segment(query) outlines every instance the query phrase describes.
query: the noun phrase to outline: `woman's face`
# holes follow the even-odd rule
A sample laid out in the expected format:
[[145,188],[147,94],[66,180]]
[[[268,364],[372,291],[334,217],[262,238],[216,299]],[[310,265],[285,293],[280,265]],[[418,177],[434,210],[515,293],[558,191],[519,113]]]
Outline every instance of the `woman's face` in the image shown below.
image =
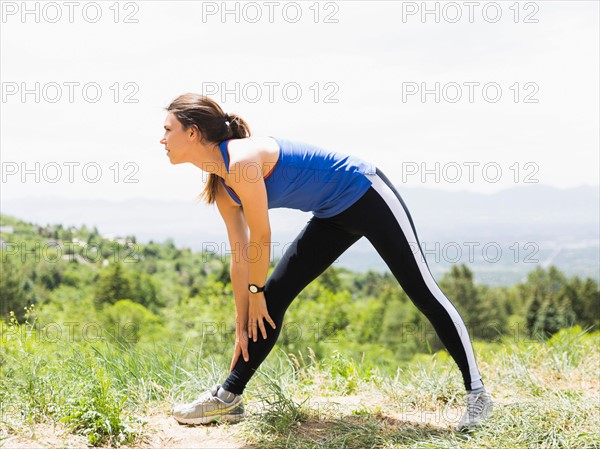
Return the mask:
[[189,161],[189,159],[185,155],[191,151],[192,144],[192,140],[190,137],[192,130],[190,129],[184,131],[182,124],[173,113],[169,112],[166,117],[164,124],[165,133],[163,137],[159,142],[164,145],[171,164],[176,164]]

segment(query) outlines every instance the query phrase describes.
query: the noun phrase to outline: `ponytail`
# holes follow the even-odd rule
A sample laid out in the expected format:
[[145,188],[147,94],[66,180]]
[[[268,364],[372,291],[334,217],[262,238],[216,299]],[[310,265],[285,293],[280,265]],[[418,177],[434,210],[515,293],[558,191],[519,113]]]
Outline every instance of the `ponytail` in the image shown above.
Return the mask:
[[[165,109],[173,113],[182,124],[185,131],[193,125],[197,126],[201,136],[206,142],[218,144],[226,140],[250,137],[251,133],[249,125],[237,114],[226,114],[216,102],[208,97],[192,93],[188,93],[178,97]],[[203,190],[197,197],[197,202],[202,198],[206,204],[214,204],[219,180],[219,176],[211,172]]]

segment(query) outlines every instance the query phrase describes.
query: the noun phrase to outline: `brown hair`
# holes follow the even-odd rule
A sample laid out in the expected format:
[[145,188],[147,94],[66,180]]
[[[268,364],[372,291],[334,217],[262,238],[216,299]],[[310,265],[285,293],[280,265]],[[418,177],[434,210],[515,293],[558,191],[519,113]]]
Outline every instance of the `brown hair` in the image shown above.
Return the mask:
[[[165,110],[173,113],[183,126],[184,131],[195,125],[198,129],[203,142],[220,144],[224,140],[250,137],[251,133],[249,126],[241,117],[235,114],[225,114],[222,109],[215,101],[208,97],[193,93],[189,93],[178,96]],[[218,175],[210,173],[204,188],[198,198],[202,198],[208,205],[215,202],[218,183]]]

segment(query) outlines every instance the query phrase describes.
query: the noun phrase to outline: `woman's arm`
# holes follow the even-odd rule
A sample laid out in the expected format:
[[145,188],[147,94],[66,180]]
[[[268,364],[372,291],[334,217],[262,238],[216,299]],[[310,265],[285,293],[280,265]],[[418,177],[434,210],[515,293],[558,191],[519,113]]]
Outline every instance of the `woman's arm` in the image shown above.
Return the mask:
[[[249,283],[264,286],[267,278],[270,257],[271,235],[266,188],[262,177],[258,178],[246,179],[242,176],[231,176],[228,182],[236,192],[242,203],[244,217],[249,229],[249,239],[246,246],[241,250],[242,258],[248,262],[249,270]],[[255,162],[249,161],[240,161],[233,164],[229,171],[237,173],[249,173],[248,167],[253,166],[255,172]]]
[[248,243],[248,228],[241,207],[232,204],[222,185],[218,184],[216,199],[217,206],[226,226],[232,252],[230,267],[230,274],[236,309],[236,341],[230,369],[234,369],[240,355],[242,355],[245,361],[249,361],[248,344],[248,332],[247,325],[249,318],[249,293],[247,288],[248,280],[248,264],[243,255],[243,249]]
[[243,330],[247,330],[248,314],[248,304],[249,294],[247,286],[248,286],[248,265],[243,262],[235,262],[233,256],[230,265],[230,274],[236,309],[236,332]]
[[231,204],[231,200],[225,196],[229,195],[219,183],[216,196],[216,203],[219,211],[225,223],[230,244],[231,250],[230,273],[231,280],[236,306],[236,330],[240,322],[245,330],[248,319],[248,263],[244,255],[244,250],[248,244],[248,227],[241,207]]
[[[247,247],[242,250],[244,258],[248,263],[248,282],[262,287],[266,284],[270,258],[271,232],[268,213],[268,205],[266,187],[262,176],[255,176],[249,179],[243,174],[256,173],[256,166],[261,163],[258,153],[249,156],[247,152],[245,157],[232,158],[230,164],[230,175],[227,183],[234,189],[241,200],[244,212],[244,216],[249,228],[249,239]],[[268,338],[263,320],[267,320],[274,329],[276,327],[267,310],[263,292],[249,295],[249,318],[248,325],[249,337],[257,341],[259,328],[264,339]]]

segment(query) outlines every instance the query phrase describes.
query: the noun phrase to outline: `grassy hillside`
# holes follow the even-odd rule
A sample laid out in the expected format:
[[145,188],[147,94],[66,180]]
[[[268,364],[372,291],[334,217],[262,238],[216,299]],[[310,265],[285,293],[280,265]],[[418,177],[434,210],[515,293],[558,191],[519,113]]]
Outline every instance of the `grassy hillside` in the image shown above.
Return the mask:
[[595,447],[598,429],[600,290],[593,278],[567,277],[554,266],[532,270],[525,281],[509,287],[475,285],[472,269],[457,263],[438,283],[460,312],[473,339],[484,381],[498,402],[498,414],[487,426],[472,434],[456,434],[451,430],[463,414],[464,392],[459,373],[430,324],[390,273],[361,273],[330,267],[300,293],[288,310],[276,346],[244,393],[250,418],[239,425],[202,428],[178,426],[168,413],[173,403],[191,400],[210,386],[223,381],[228,373],[235,337],[234,301],[227,257],[175,247],[173,241],[137,243],[135,236],[116,237],[104,235],[97,229],[65,227],[60,224],[41,226],[2,215],[0,239],[0,445],[7,447],[110,447],[281,448],[502,447]]
[[171,403],[189,399],[226,376],[227,357],[203,352],[202,345],[192,342],[184,346],[158,341],[141,346],[116,345],[100,339],[73,341],[68,338],[37,335],[30,324],[13,322],[2,330],[0,393],[2,412],[0,440],[5,447],[63,447],[85,447],[88,443],[101,446],[150,447],[342,448],[600,448],[599,355],[600,333],[586,334],[578,327],[562,330],[544,343],[510,336],[497,343],[475,343],[475,348],[486,385],[497,403],[494,417],[483,427],[467,434],[452,431],[463,411],[464,393],[458,370],[445,351],[417,355],[403,368],[387,374],[335,351],[328,357],[317,361],[309,348],[296,357],[274,350],[244,393],[249,415],[247,421],[234,425],[177,428],[169,414]]

